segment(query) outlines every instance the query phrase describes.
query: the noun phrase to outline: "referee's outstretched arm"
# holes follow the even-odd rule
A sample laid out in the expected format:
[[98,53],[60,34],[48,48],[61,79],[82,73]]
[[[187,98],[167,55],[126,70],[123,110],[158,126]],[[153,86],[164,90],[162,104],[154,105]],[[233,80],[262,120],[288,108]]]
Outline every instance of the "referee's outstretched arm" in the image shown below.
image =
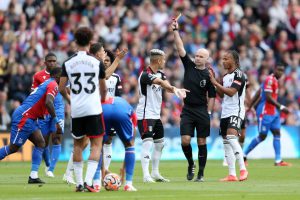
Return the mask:
[[180,57],[184,57],[186,55],[186,51],[185,51],[183,43],[180,37],[180,35],[178,31],[178,24],[176,19],[173,19],[173,21],[171,25],[174,35],[175,39],[175,43]]

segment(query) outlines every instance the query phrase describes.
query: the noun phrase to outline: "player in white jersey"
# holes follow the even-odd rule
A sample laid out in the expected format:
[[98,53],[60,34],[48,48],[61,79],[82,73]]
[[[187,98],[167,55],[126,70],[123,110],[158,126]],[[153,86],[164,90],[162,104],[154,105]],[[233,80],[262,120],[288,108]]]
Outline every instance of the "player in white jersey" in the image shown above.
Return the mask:
[[[112,157],[112,140],[115,135],[116,137],[116,132],[114,128],[111,128],[111,130],[107,132],[109,134],[104,138],[103,153],[103,167],[106,172],[107,170],[108,172]],[[121,96],[122,92],[122,90],[121,79],[119,75],[115,73],[114,73],[106,80],[106,84],[108,89],[108,96],[112,97],[117,96]],[[110,51],[109,50],[105,50],[106,54],[103,61],[106,69],[110,67],[115,58],[114,54]]]
[[[152,49],[150,52],[150,64],[140,75],[138,79],[139,87],[139,102],[136,110],[138,121],[138,127],[141,137],[143,141],[142,145],[141,160],[143,172],[143,182],[153,182],[157,181],[164,182],[169,182],[169,180],[161,176],[159,172],[159,163],[161,156],[162,150],[164,146],[164,132],[163,125],[160,118],[162,99],[162,88],[166,89],[169,92],[174,93],[181,98],[185,98],[187,90],[183,89],[179,89],[171,85],[166,79],[165,74],[161,71],[165,65],[165,53],[158,49]],[[149,171],[150,153],[153,144],[154,142],[154,146],[152,154],[152,172],[150,177]]]
[[[123,49],[122,51],[117,50],[115,58],[114,53],[108,50],[104,50],[102,44],[100,43],[95,43],[91,45],[90,49],[90,53],[94,56],[99,59],[102,59],[105,67],[106,73],[106,84],[108,92],[107,93],[107,97],[110,97],[121,96],[122,90],[121,80],[119,75],[115,73],[113,73],[115,70],[119,63],[123,58],[127,52],[127,49]],[[108,172],[112,157],[112,140],[116,133],[115,129],[111,127],[111,130],[106,132],[109,133],[104,137],[103,154],[103,162],[104,172]]]
[[[88,54],[90,43],[93,37],[93,31],[87,27],[80,27],[75,33],[75,37],[78,48],[78,52],[65,61],[62,68],[63,72],[60,81],[59,89],[61,93],[71,105],[72,129],[72,135],[74,139],[74,146],[73,163],[74,171],[77,183],[76,188],[77,192],[87,191],[92,192],[99,192],[93,188],[92,181],[97,168],[101,150],[104,131],[104,122],[102,113],[101,100],[104,101],[106,96],[105,72],[103,62]],[[90,155],[88,159],[88,164],[86,172],[85,182],[83,182],[83,169],[82,152],[84,149],[84,145],[85,135],[90,139],[91,149]],[[69,79],[71,86],[71,97],[66,91],[66,84]]]
[[229,175],[219,181],[238,181],[236,176],[235,163],[237,158],[240,168],[240,181],[246,180],[248,176],[248,172],[245,166],[242,149],[238,141],[238,134],[241,128],[241,123],[245,116],[245,107],[244,102],[245,98],[246,82],[245,74],[239,69],[239,54],[235,51],[227,51],[223,57],[222,60],[223,65],[227,72],[223,77],[223,84],[218,83],[211,72],[210,73],[211,82],[215,85],[218,95],[223,98],[220,128],[220,134],[222,135],[223,139],[225,154],[229,169]]

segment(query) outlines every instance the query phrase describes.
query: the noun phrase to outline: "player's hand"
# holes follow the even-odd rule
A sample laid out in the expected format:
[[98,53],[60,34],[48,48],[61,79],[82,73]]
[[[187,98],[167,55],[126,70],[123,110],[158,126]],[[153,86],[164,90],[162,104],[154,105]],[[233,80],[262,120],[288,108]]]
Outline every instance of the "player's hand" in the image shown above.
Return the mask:
[[121,58],[122,60],[127,53],[128,51],[128,49],[126,48],[122,49],[121,52],[118,48],[116,51],[116,57],[121,60]]
[[183,88],[184,89],[181,89],[174,87],[174,94],[178,97],[182,99],[186,98],[186,93],[191,91],[188,90]]
[[290,114],[290,111],[286,106],[282,105],[280,107],[280,111],[281,111],[288,114],[289,112]]
[[174,31],[178,30],[178,23],[176,19],[174,17],[171,24],[172,31],[173,30]]
[[215,75],[213,71],[211,70],[209,70],[209,76],[212,84],[215,85],[218,83],[216,79],[215,80]]
[[59,123],[56,123],[56,134],[62,134],[62,128]]
[[212,75],[214,77],[215,77],[215,73],[212,66],[211,62],[206,62],[205,67],[206,65],[206,67]]

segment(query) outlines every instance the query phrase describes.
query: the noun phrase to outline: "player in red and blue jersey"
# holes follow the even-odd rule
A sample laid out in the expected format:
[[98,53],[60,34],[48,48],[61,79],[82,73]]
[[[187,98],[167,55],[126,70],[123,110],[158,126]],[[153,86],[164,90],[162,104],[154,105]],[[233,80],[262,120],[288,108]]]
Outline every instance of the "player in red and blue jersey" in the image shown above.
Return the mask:
[[[62,134],[57,134],[56,133],[56,128],[52,121],[53,120],[50,114],[45,116],[45,119],[39,120],[38,121],[42,134],[46,143],[46,146],[43,153],[43,159],[45,160],[46,168],[45,172],[47,177],[54,177],[53,171],[54,171],[57,162],[61,151]],[[50,78],[50,70],[57,66],[57,58],[55,54],[50,52],[45,57],[45,69],[38,72],[34,75],[31,89],[33,90],[41,84]],[[62,133],[64,129],[64,103],[62,95],[58,93],[54,101],[54,105],[58,120],[62,129]],[[51,157],[50,152],[48,144],[50,135],[52,138],[52,146]],[[33,157],[32,159],[32,163],[36,163]],[[35,147],[32,152],[36,151]]]
[[[117,134],[123,143],[125,148],[125,158],[126,182],[124,188],[125,191],[137,191],[135,187],[132,184],[133,175],[135,163],[135,150],[134,146],[135,132],[137,125],[137,120],[136,115],[131,106],[126,100],[120,97],[108,97],[105,102],[102,102],[103,115],[105,124],[106,132],[103,141],[107,140],[109,136],[108,133],[110,132],[111,128],[115,129]],[[102,159],[100,158],[99,162],[98,167],[94,176],[93,181],[93,187],[95,191],[99,192],[101,187],[101,173]],[[71,175],[71,167],[68,167],[66,173]],[[88,139],[86,138],[84,146],[88,146]],[[69,164],[72,165],[72,161],[71,163],[69,159]],[[67,183],[72,183],[71,181]]]
[[[22,105],[17,108],[14,112],[12,116],[11,135],[10,140],[10,144],[1,148],[0,151],[0,160],[4,159],[5,157],[18,151],[23,144],[29,139],[33,143],[37,149],[36,153],[32,156],[35,158],[36,162],[34,168],[40,165],[42,159],[42,155],[45,146],[45,142],[43,137],[38,127],[37,120],[44,118],[46,114],[50,113],[53,118],[52,122],[56,127],[58,132],[61,132],[61,128],[58,122],[57,115],[54,108],[54,99],[58,92],[58,85],[59,79],[61,72],[61,68],[53,68],[50,73],[51,78],[46,81],[38,87],[32,91],[30,95],[23,101]],[[28,183],[38,183],[42,184],[44,182],[38,178],[29,177]]]
[[[280,118],[280,111],[288,113],[289,111],[285,106],[280,104],[277,100],[278,96],[278,81],[284,73],[284,65],[278,64],[275,69],[274,74],[269,75],[261,86],[261,90],[260,99],[256,109],[257,116],[258,122],[258,129],[259,133],[258,137],[254,138],[244,152],[245,156],[245,161],[247,155],[260,143],[265,140],[270,129],[273,136],[273,145],[275,152],[275,166],[290,166],[290,163],[282,161],[281,154],[280,131],[280,125],[281,127]],[[255,99],[251,101],[257,101]]]
[[[116,133],[119,137],[124,145],[125,149],[125,161],[126,179],[125,177],[126,182],[124,188],[125,191],[137,191],[132,184],[133,175],[135,162],[135,150],[134,146],[135,132],[135,128],[137,125],[137,120],[136,115],[131,105],[124,99],[120,97],[110,97],[104,102],[102,102],[102,106],[105,125],[106,129],[106,133],[103,140],[107,140],[109,136],[109,132],[113,127],[116,131]],[[100,160],[97,170],[94,177],[94,187],[99,189],[100,183],[100,172],[102,161]]]

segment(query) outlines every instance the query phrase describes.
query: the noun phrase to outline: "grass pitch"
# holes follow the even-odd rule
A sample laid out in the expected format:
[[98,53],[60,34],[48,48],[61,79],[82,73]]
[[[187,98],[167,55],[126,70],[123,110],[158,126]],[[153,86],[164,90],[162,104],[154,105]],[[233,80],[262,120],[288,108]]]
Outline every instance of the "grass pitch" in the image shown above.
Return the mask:
[[[223,167],[220,161],[216,161],[208,160],[205,175],[205,182],[201,183],[197,182],[190,182],[186,181],[187,162],[183,161],[161,161],[161,174],[172,181],[168,183],[143,184],[142,179],[141,163],[137,161],[134,178],[134,186],[139,190],[136,192],[123,192],[125,191],[110,192],[106,191],[102,188],[100,193],[74,193],[75,186],[66,184],[62,182],[62,176],[67,164],[62,162],[58,164],[55,173],[56,177],[52,179],[45,177],[44,172],[44,167],[41,167],[39,174],[41,179],[47,182],[44,186],[33,185],[28,185],[27,182],[30,171],[30,162],[25,162],[11,163],[0,162],[0,200],[14,199],[23,200],[53,199],[57,200],[64,199],[69,199],[73,200],[82,199],[115,199],[122,200],[133,199],[137,200],[142,199],[174,199],[178,200],[215,199],[228,199],[233,200],[237,199],[274,200],[300,200],[300,160],[287,160],[294,165],[291,167],[273,167],[273,160],[250,160],[248,169],[250,174],[248,180],[244,182],[222,183],[217,180],[227,175],[227,167]],[[119,172],[122,163],[117,162],[112,162],[111,169],[112,172]]]

